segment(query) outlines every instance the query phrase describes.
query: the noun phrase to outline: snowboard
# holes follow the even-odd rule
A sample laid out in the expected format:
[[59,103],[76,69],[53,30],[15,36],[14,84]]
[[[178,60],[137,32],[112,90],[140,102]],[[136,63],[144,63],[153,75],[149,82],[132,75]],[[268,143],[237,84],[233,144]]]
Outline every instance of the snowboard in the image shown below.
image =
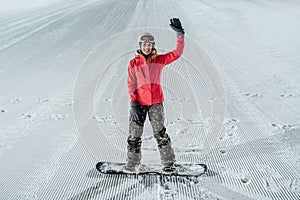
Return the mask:
[[124,172],[123,168],[126,164],[125,163],[103,162],[99,162],[96,164],[96,168],[100,173],[105,174],[117,174],[138,175],[148,175],[146,174],[152,175],[150,174],[159,175],[181,176],[189,177],[187,176],[200,176],[206,173],[207,171],[207,167],[205,164],[197,163],[192,164],[190,163],[175,163],[174,165],[176,169],[174,172],[168,173],[162,171],[162,166],[158,164],[140,164],[137,168],[135,172]]

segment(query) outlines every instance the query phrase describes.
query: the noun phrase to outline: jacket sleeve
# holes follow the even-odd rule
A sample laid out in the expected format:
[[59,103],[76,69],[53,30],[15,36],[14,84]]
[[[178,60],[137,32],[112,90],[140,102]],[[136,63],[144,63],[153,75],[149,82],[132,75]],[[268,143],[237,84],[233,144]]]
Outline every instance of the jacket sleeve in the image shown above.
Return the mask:
[[166,65],[174,61],[179,58],[182,54],[184,49],[184,36],[177,36],[176,48],[174,50],[162,55],[161,55],[163,60],[162,61],[164,65]]
[[130,98],[130,102],[132,102],[137,101],[137,95],[136,91],[137,87],[137,80],[136,75],[134,70],[132,61],[130,61],[128,68],[128,77],[127,81],[128,91]]

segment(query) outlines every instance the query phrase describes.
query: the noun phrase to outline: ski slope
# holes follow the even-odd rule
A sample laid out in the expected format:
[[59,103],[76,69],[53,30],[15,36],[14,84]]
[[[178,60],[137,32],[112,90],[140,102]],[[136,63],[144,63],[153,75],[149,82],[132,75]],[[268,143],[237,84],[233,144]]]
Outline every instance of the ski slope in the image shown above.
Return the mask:
[[[125,1],[117,0],[93,0],[89,1],[75,0],[63,1],[25,10],[0,12],[0,176],[0,199],[191,199],[300,199],[300,54],[300,1],[261,0],[227,1],[215,0],[194,0],[186,1],[176,0],[154,1],[138,0]],[[175,36],[168,24],[171,17],[179,17],[185,29],[188,42],[182,58],[165,68],[162,80],[165,96],[166,127],[171,137],[178,162],[205,162],[211,171],[205,176],[188,179],[180,177],[162,178],[155,175],[141,177],[102,175],[95,170],[96,162],[102,160],[124,162],[126,157],[126,144],[129,102],[126,89],[126,77],[128,61],[133,58],[137,31],[162,30],[162,34],[169,33],[166,38],[156,34],[159,53],[170,50],[175,46]],[[201,69],[215,70],[219,73],[211,79],[220,78],[216,85],[221,84],[225,92],[224,117],[221,131],[208,136],[213,108],[210,87],[201,73]],[[159,157],[148,120],[143,138],[143,163],[159,162]],[[212,65],[198,65],[195,60],[188,60],[192,40],[198,44],[196,55],[208,54]],[[104,63],[109,64],[95,69],[98,73],[89,70],[91,66],[100,66]],[[127,45],[128,51],[122,54],[117,53]],[[93,92],[84,88],[95,83]],[[121,38],[131,31],[135,32],[127,38]],[[210,138],[208,146],[203,143],[206,137]]]

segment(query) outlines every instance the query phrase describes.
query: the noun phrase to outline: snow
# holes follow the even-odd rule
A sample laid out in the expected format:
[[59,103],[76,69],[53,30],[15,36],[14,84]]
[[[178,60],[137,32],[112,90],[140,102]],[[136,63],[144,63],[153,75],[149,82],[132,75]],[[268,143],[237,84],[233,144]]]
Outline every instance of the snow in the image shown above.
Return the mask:
[[[252,0],[236,1],[205,0],[199,1],[160,0],[109,1],[105,0],[35,1],[18,2],[13,0],[0,2],[0,167],[0,199],[289,199],[300,199],[300,84],[299,80],[300,64],[299,50],[300,42],[300,2],[293,0]],[[183,57],[164,69],[162,80],[165,94],[166,128],[173,140],[173,144],[178,162],[205,162],[210,171],[207,175],[196,178],[168,177],[161,178],[155,175],[133,177],[98,174],[94,165],[101,160],[124,162],[126,157],[126,141],[128,126],[128,95],[126,89],[126,77],[128,61],[134,55],[136,48],[136,36],[141,32],[154,31],[159,52],[165,52],[174,48],[175,36],[168,24],[171,17],[179,17],[186,31],[186,47]],[[149,121],[146,121],[143,139],[143,163],[159,163],[159,157]],[[214,122],[212,113],[217,112],[221,117],[223,112],[221,131],[211,132]],[[86,90],[92,84],[93,90]],[[221,97],[223,87],[225,95]]]
[[5,12],[9,11],[9,12],[13,11],[29,9],[45,6],[48,6],[56,2],[60,1],[62,0],[28,0],[24,1],[12,0],[4,0],[0,1],[0,11]]

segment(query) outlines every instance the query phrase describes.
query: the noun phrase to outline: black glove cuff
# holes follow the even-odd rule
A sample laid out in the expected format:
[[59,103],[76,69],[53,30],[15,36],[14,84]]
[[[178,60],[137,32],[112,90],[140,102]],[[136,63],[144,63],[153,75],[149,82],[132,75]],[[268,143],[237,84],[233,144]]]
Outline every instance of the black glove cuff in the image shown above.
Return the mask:
[[184,36],[185,32],[183,29],[179,31],[177,31],[177,36],[181,36],[180,37]]
[[135,101],[136,102],[131,102],[130,105],[131,103],[131,107],[136,107],[140,105]]

